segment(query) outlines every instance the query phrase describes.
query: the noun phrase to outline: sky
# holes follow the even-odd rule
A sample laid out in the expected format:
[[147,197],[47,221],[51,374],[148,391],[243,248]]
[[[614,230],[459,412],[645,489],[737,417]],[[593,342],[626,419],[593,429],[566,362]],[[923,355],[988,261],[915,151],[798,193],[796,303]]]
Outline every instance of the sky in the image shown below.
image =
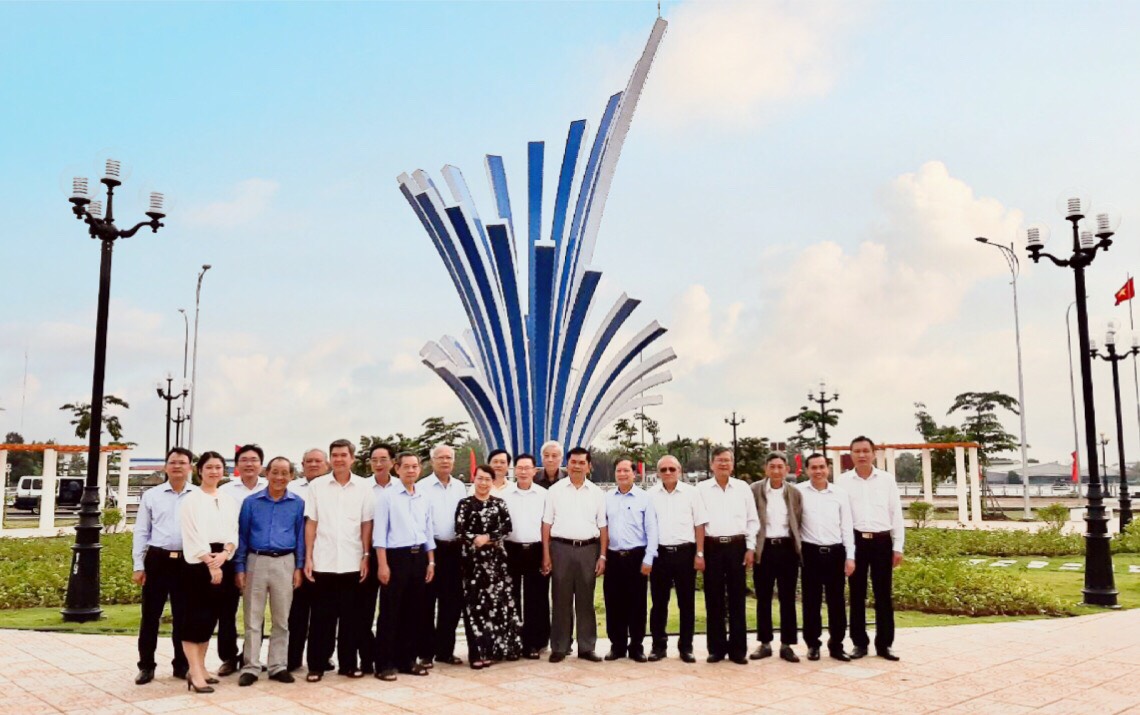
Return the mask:
[[[479,206],[491,211],[482,156],[503,155],[517,212],[525,203],[525,143],[541,139],[558,156],[570,121],[586,118],[593,132],[609,95],[623,88],[657,15],[656,2],[186,3],[0,3],[0,200],[7,220],[0,246],[0,431],[77,444],[61,404],[90,398],[99,251],[65,201],[72,175],[97,177],[107,156],[121,160],[127,173],[115,207],[120,223],[142,219],[147,191],[168,195],[167,227],[119,242],[115,246],[106,386],[132,405],[119,416],[140,457],[161,455],[165,406],[153,386],[167,371],[182,376],[187,314],[193,331],[197,273],[207,263],[200,301],[194,448],[223,451],[247,441],[291,457],[337,438],[417,432],[426,417],[467,420],[458,399],[418,359],[424,342],[463,330],[466,316],[438,255],[397,189],[395,176],[421,167],[437,178],[445,163],[464,168]],[[809,388],[824,380],[841,394],[837,443],[862,433],[886,443],[916,442],[914,402],[923,402],[940,421],[960,391],[1018,391],[1010,272],[998,251],[972,240],[1016,241],[1029,457],[1067,462],[1074,446],[1065,317],[1075,293],[1071,271],[1028,261],[1017,231],[1035,220],[1049,224],[1058,253],[1067,247],[1067,225],[1054,204],[1074,187],[1124,215],[1117,240],[1087,271],[1090,331],[1100,341],[1110,319],[1122,324],[1121,344],[1131,344],[1127,306],[1113,307],[1113,294],[1140,265],[1139,46],[1134,40],[1140,6],[1127,2],[797,2],[685,0],[661,6],[670,24],[626,140],[600,229],[592,267],[604,270],[602,307],[623,291],[641,300],[630,331],[657,318],[678,355],[660,407],[648,409],[663,433],[730,442],[729,414],[744,415],[741,436],[786,437]],[[1131,461],[1140,456],[1132,361],[1122,364],[1125,442]],[[1097,427],[1115,444],[1110,368],[1094,363]]]

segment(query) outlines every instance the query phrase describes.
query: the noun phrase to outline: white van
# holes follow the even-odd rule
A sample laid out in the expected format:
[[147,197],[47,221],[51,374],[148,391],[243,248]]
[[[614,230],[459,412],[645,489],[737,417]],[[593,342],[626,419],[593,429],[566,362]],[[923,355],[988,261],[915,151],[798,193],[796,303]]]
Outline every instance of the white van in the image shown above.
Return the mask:
[[[39,476],[23,476],[19,480],[13,505],[15,509],[31,511],[33,513],[39,513],[43,479]],[[56,507],[78,507],[84,489],[85,481],[83,477],[64,477],[56,478]]]

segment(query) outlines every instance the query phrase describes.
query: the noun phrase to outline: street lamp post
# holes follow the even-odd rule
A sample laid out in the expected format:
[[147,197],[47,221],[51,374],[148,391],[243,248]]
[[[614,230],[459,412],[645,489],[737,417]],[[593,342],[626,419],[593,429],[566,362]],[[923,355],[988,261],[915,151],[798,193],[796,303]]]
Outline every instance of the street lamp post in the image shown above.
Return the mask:
[[173,377],[168,371],[165,378],[166,384],[165,390],[161,380],[156,384],[156,390],[159,397],[165,400],[166,404],[166,446],[164,455],[168,455],[171,447],[171,428],[173,423],[172,416],[172,402],[186,396],[190,390],[190,386],[188,382],[183,380],[181,391],[174,391],[172,388]]
[[827,428],[829,415],[841,413],[841,409],[836,408],[828,409],[827,405],[834,403],[839,399],[838,391],[833,391],[832,396],[827,398],[827,388],[825,382],[821,380],[819,386],[819,392],[815,394],[814,389],[809,389],[807,397],[808,401],[818,406],[819,422],[818,420],[817,434],[821,443],[821,452],[826,455],[828,437]]
[[175,426],[175,446],[182,446],[182,424],[188,420],[188,415],[184,415],[184,410],[180,405],[176,410],[176,414],[177,416],[171,419]]
[[737,427],[745,423],[745,418],[741,417],[737,420],[737,414],[733,410],[731,418],[724,418],[724,422],[732,427],[733,433],[733,458],[735,463],[738,457],[737,449],[738,445],[737,436]]
[[113,197],[115,188],[121,185],[120,162],[108,158],[101,182],[106,188],[106,211],[104,215],[101,201],[92,201],[87,178],[78,177],[73,180],[73,190],[69,199],[75,218],[86,223],[90,237],[101,242],[101,254],[91,403],[91,416],[86,480],[80,507],[65,604],[62,614],[64,621],[83,622],[98,619],[102,612],[100,605],[100,510],[98,481],[103,420],[104,387],[112,259],[114,241],[134,236],[144,226],[155,232],[164,225],[161,221],[165,216],[163,193],[151,192],[149,200],[148,221],[141,222],[129,229],[121,230],[114,224]]
[[[1112,368],[1120,477],[1118,499],[1119,497],[1119,530],[1123,532],[1132,519],[1131,499],[1128,486],[1123,440],[1123,428],[1118,363],[1123,360],[1140,353],[1140,336],[1134,336],[1132,348],[1119,353],[1116,349],[1115,328],[1110,325],[1105,342],[1106,353],[1097,352],[1095,343],[1092,347],[1092,356],[1110,362]],[[1104,441],[1102,435],[1102,446]]]
[[[1102,431],[1099,437],[1099,441],[1102,467],[1106,473],[1104,480],[1104,484],[1105,496],[1111,497],[1111,487],[1107,477],[1107,466],[1106,447],[1110,440]],[[1095,341],[1090,340],[1090,348],[1095,349],[1096,345]]]
[[1011,273],[1011,279],[1015,325],[1015,337],[1017,361],[1018,391],[1020,426],[1021,477],[1023,488],[1023,501],[1024,517],[1027,521],[1032,518],[1029,489],[1026,427],[1024,386],[1017,286],[1017,280],[1019,273],[1019,262],[1015,252],[1013,242],[1008,246],[991,242],[986,237],[976,237],[976,241],[999,249],[1006,261]]
[[1043,256],[1056,265],[1073,271],[1077,312],[1079,351],[1081,370],[1085,436],[1089,478],[1088,500],[1086,510],[1084,602],[1090,605],[1118,607],[1118,594],[1115,585],[1100,471],[1097,461],[1095,415],[1084,269],[1095,260],[1097,250],[1106,250],[1112,245],[1116,219],[1106,211],[1096,215],[1096,233],[1080,229],[1080,223],[1089,207],[1086,199],[1077,196],[1063,197],[1063,213],[1072,226],[1072,248],[1069,257],[1059,258],[1043,251],[1048,229],[1043,226],[1031,226],[1027,232],[1027,252],[1036,264]]
[[193,448],[195,402],[197,377],[196,373],[197,361],[199,314],[201,288],[204,275],[212,266],[208,264],[203,264],[197,280],[195,303],[195,317],[190,397],[190,402],[186,417],[189,421],[187,446],[192,452]]
[[1069,312],[1076,303],[1072,301],[1066,311],[1066,324],[1069,365],[1070,391],[1074,445],[1073,455],[1076,478],[1075,490],[1077,499],[1079,504],[1081,490],[1080,485],[1080,453],[1078,423],[1075,398],[1074,376],[1073,372],[1071,330],[1069,316]]

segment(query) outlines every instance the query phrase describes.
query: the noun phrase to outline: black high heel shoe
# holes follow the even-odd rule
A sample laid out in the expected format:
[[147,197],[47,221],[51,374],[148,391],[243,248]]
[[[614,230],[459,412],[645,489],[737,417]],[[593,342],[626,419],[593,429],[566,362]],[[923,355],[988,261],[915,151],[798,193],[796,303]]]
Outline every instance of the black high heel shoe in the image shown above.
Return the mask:
[[203,694],[214,693],[215,689],[209,685],[200,688],[194,685],[192,681],[188,680],[188,690],[197,693]]

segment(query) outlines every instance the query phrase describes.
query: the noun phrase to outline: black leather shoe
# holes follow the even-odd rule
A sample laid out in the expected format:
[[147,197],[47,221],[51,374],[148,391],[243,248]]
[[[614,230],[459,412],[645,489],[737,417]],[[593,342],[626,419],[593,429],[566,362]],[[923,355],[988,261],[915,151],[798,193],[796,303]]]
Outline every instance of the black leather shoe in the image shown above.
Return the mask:
[[800,658],[794,652],[790,645],[782,645],[779,652],[779,657],[786,662],[795,663],[800,662]]
[[868,651],[866,647],[862,647],[856,646],[850,654],[850,659],[855,660],[860,659],[868,655]]
[[238,666],[237,661],[233,660],[228,660],[223,662],[217,671],[217,676],[224,677],[230,675],[238,671]]
[[749,661],[747,657],[743,656],[738,656],[734,657],[730,657],[731,662],[738,665],[747,665]]
[[836,660],[843,662],[849,662],[853,659],[850,656],[841,650],[829,652],[829,657]]
[[604,657],[604,660],[608,661],[612,661],[620,659],[625,657],[626,653],[620,653],[614,649],[610,649]]
[[258,676],[252,673],[245,672],[241,674],[238,680],[238,685],[242,687],[246,687],[250,686],[258,680]]
[[645,663],[648,659],[645,653],[639,650],[640,651],[630,652],[628,657],[634,662],[641,663]]
[[140,669],[134,681],[136,685],[144,685],[149,683],[154,680],[155,672],[153,668],[145,668]]
[[769,643],[762,643],[750,654],[749,658],[752,660],[758,660],[770,657],[774,654]]
[[530,660],[536,660],[540,658],[539,650],[533,649],[527,649],[523,655],[524,658]]
[[807,658],[810,661],[816,661],[820,660],[820,647],[808,647]]
[[706,663],[718,663],[724,660],[725,655],[719,654],[710,654],[706,659]]
[[680,651],[680,658],[683,662],[688,663],[695,663],[696,659],[691,651]]
[[438,656],[435,658],[436,662],[443,663],[449,665],[457,666],[463,664],[463,660],[455,655],[449,655],[451,656],[440,657]]
[[600,662],[604,659],[593,651],[586,651],[578,654],[578,658],[584,660],[591,662]]
[[566,659],[567,654],[558,652],[552,652],[549,658],[549,663],[557,663],[561,662]]
[[172,671],[172,676],[176,679],[183,680],[187,678],[189,673],[188,668],[177,668]]
[[647,658],[649,662],[656,662],[663,659],[667,657],[666,651],[662,650],[652,649]]
[[283,670],[269,676],[269,679],[272,680],[283,683],[294,683],[295,679],[293,675],[286,670]]
[[889,661],[896,662],[900,660],[898,656],[891,652],[890,648],[883,648],[879,649],[876,649],[876,655],[879,657]]

